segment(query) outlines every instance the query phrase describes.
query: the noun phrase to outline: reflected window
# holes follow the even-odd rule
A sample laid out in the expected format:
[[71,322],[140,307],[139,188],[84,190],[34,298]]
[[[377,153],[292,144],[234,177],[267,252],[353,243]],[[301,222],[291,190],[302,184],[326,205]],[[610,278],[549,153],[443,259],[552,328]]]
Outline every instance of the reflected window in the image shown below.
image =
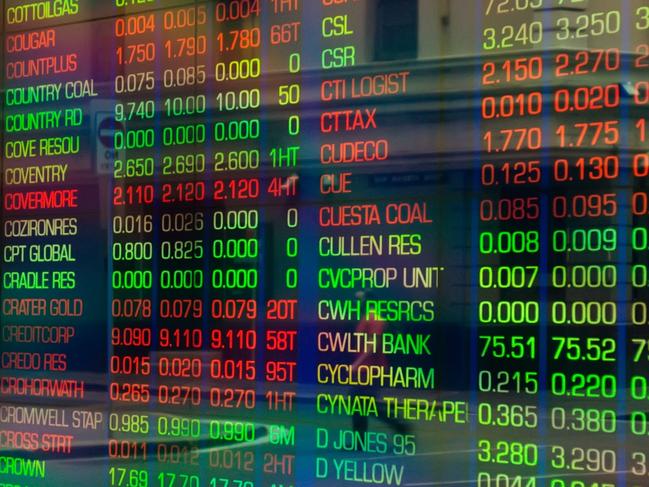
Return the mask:
[[375,61],[385,61],[401,59],[411,59],[417,57],[418,43],[418,0],[378,0],[377,5],[376,18]]

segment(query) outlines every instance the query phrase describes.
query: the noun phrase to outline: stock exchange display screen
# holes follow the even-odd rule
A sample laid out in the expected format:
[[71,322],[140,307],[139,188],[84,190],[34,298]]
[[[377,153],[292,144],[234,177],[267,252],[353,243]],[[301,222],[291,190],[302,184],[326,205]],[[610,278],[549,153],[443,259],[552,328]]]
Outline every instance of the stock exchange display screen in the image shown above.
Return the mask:
[[2,0],[0,309],[0,487],[336,487],[340,486],[647,487],[649,477],[649,1],[634,0]]

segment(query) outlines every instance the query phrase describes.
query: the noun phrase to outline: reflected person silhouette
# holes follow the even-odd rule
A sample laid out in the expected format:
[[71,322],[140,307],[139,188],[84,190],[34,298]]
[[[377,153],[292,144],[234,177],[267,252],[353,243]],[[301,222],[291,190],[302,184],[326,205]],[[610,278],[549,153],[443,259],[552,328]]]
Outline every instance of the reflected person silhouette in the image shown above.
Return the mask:
[[[383,352],[382,337],[386,330],[386,323],[377,312],[367,308],[367,300],[371,297],[369,291],[358,291],[355,297],[361,301],[361,307],[363,314],[356,327],[355,332],[368,335],[373,335],[373,341],[376,345],[372,347],[366,346],[356,357],[352,365],[352,374],[356,376],[365,372],[371,367],[378,367],[387,368],[389,364],[386,356]],[[369,386],[354,386],[351,391],[351,395],[359,395],[374,396],[377,400],[378,419],[387,424],[398,433],[407,434],[409,430],[406,424],[395,418],[388,417],[386,404],[380,400],[380,387],[373,385]],[[369,425],[369,417],[357,413],[352,416],[352,424],[354,432],[363,436],[367,433]]]

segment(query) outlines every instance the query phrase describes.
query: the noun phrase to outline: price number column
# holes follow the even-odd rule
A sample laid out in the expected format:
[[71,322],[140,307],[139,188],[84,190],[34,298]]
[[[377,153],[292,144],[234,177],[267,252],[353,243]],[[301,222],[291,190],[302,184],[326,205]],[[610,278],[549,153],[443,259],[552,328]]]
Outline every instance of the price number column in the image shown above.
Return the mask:
[[117,15],[113,20],[114,50],[111,61],[115,71],[113,82],[114,123],[103,128],[108,137],[112,133],[115,152],[112,176],[112,198],[109,278],[111,286],[111,344],[109,362],[109,394],[110,406],[108,452],[109,460],[108,485],[112,487],[147,487],[156,483],[147,463],[154,448],[148,441],[155,430],[155,417],[149,412],[156,402],[155,391],[151,383],[154,367],[151,357],[156,344],[154,287],[158,277],[154,276],[155,244],[155,173],[160,161],[155,152],[159,139],[155,129],[157,80],[155,68],[160,52],[155,40],[160,28],[160,20],[156,13],[147,11],[147,5],[132,6],[120,0],[115,0]]
[[481,107],[483,150],[480,164],[479,225],[479,265],[475,272],[478,288],[478,353],[477,456],[479,485],[516,485],[535,487],[541,459],[537,437],[541,413],[539,405],[539,357],[541,314],[541,186],[543,175],[541,153],[543,134],[542,118],[545,111],[541,86],[545,66],[543,58],[535,53],[543,38],[543,26],[535,19],[531,3],[517,3],[515,8],[502,9],[493,1],[485,2],[483,37],[482,90]]
[[256,426],[257,410],[262,410],[261,397],[256,391],[260,374],[257,354],[264,341],[257,325],[263,309],[257,299],[260,285],[260,257],[263,213],[258,205],[263,191],[260,170],[262,162],[261,140],[262,66],[262,43],[261,12],[268,4],[259,0],[221,0],[213,3],[210,14],[213,29],[210,38],[212,57],[208,71],[210,75],[209,104],[215,108],[210,123],[211,173],[210,191],[211,205],[205,222],[209,227],[209,265],[210,279],[208,283],[210,303],[209,338],[209,404],[211,414],[218,418],[210,422],[210,437],[225,446],[209,453],[210,487],[226,487],[230,485],[253,486],[262,466],[262,459],[253,445],[264,430]]
[[157,254],[155,270],[158,285],[153,307],[157,312],[157,347],[152,359],[157,387],[155,424],[151,426],[156,435],[157,486],[168,487],[179,485],[202,486],[199,467],[199,440],[210,436],[211,424],[203,419],[206,400],[201,387],[208,373],[203,352],[207,338],[203,326],[205,314],[204,291],[210,280],[206,266],[205,207],[210,195],[205,148],[210,130],[205,116],[209,105],[205,87],[207,82],[207,57],[210,43],[207,32],[209,21],[208,7],[204,4],[157,10],[158,33],[156,46],[158,50],[156,107],[160,125],[158,147],[160,164],[157,168],[157,212],[155,216],[157,235],[155,243]]
[[646,405],[649,398],[649,375],[646,370],[649,363],[649,264],[649,138],[646,111],[649,104],[649,83],[647,79],[649,72],[649,6],[642,2],[631,2],[634,7],[632,12],[633,26],[632,33],[634,54],[630,61],[632,103],[627,124],[630,139],[632,178],[632,226],[630,238],[631,256],[631,300],[629,314],[630,325],[627,334],[627,405],[629,412],[627,439],[630,446],[627,450],[627,486],[638,487],[646,484],[649,478],[649,448],[645,445],[649,434],[649,416]]
[[551,487],[616,485],[615,474],[621,465],[615,443],[618,424],[616,400],[622,385],[618,383],[618,352],[625,344],[618,342],[619,317],[622,311],[619,299],[626,259],[619,261],[619,221],[625,217],[620,191],[622,125],[620,109],[624,95],[619,79],[621,74],[621,35],[624,15],[621,2],[610,2],[604,6],[587,6],[574,1],[555,9],[549,17],[552,39],[560,48],[552,54],[549,74],[551,121],[550,171],[551,193],[549,201],[548,264],[549,325],[547,359],[548,421],[550,442],[548,461]]

